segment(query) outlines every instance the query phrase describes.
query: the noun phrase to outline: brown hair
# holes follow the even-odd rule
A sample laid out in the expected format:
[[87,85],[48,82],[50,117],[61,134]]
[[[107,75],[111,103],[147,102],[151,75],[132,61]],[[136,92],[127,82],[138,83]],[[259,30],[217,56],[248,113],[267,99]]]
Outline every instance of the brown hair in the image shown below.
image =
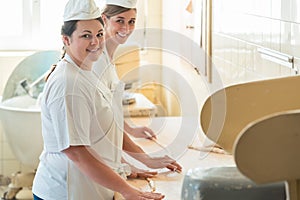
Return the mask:
[[120,6],[114,5],[106,5],[102,12],[102,14],[103,14],[108,18],[130,10],[135,10],[136,12],[136,8],[125,8]]

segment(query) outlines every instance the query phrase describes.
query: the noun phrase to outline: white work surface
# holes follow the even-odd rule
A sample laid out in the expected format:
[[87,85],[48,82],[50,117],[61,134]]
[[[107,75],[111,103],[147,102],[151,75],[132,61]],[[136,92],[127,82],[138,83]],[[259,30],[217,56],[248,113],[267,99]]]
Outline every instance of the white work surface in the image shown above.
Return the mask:
[[[127,122],[130,124],[139,125],[145,125],[150,127],[158,134],[157,141],[168,149],[162,152],[162,148],[151,140],[134,138],[134,141],[140,145],[146,152],[158,155],[166,154],[168,151],[170,155],[173,153],[172,148],[177,147],[180,149],[184,148],[181,155],[173,156],[171,157],[177,157],[178,162],[184,167],[182,173],[172,172],[168,170],[159,170],[159,174],[154,178],[150,179],[154,181],[156,188],[156,192],[159,192],[165,195],[165,200],[181,200],[181,189],[185,173],[192,168],[207,168],[219,166],[235,166],[232,155],[193,150],[183,146],[186,142],[190,141],[189,144],[197,147],[201,147],[206,138],[203,133],[202,134],[198,127],[194,128],[188,124],[186,124],[189,130],[184,130],[186,141],[177,140],[179,131],[177,131],[183,127],[182,121],[182,117],[160,117],[156,118],[127,118]],[[130,179],[127,181],[144,191],[150,191],[150,188],[146,180]],[[189,136],[194,134],[196,130],[195,136],[193,139]],[[185,123],[188,123],[185,119]]]
[[142,94],[140,93],[132,93],[132,95],[135,99],[135,103],[134,103],[127,105],[123,105],[124,118],[125,117],[130,117],[128,116],[134,117],[153,116],[155,116],[156,112],[156,106]]

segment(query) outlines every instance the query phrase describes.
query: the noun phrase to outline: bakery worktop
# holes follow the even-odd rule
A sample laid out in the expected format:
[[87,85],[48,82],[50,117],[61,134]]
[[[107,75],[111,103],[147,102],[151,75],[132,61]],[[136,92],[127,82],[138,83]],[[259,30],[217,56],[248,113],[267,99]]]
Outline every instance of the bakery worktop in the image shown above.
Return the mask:
[[[183,166],[183,170],[180,174],[176,172],[171,172],[165,169],[161,169],[156,177],[151,179],[155,185],[156,191],[165,194],[165,200],[181,200],[181,189],[185,173],[192,168],[207,168],[219,166],[234,166],[233,156],[222,153],[209,152],[210,148],[204,148],[203,144],[207,145],[211,144],[200,130],[199,125],[197,126],[192,118],[190,119],[179,117],[160,117],[158,118],[127,118],[127,122],[132,125],[146,125],[156,132],[158,144],[150,140],[144,139],[138,139],[134,138],[133,140],[140,145],[147,152],[154,156],[167,154],[174,158]],[[149,184],[146,180],[132,179],[127,180],[135,186],[140,188],[145,191],[151,191]],[[189,145],[200,149],[197,150],[188,148]],[[213,151],[219,152],[219,149],[213,149]],[[138,163],[134,163],[142,167],[144,167]],[[162,146],[166,147],[163,150]]]

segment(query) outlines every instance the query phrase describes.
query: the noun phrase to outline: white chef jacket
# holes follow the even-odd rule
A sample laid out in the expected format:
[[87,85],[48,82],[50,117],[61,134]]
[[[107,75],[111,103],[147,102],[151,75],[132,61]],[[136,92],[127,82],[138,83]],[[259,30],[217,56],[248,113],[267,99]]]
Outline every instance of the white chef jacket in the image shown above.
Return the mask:
[[121,161],[123,134],[122,93],[124,89],[124,85],[120,83],[114,85],[113,91],[102,83],[93,71],[86,71],[79,68],[67,54],[64,59],[58,63],[56,68],[49,78],[45,86],[41,103],[42,131],[44,142],[44,149],[40,157],[40,161],[34,181],[33,188],[33,193],[45,200],[81,200],[85,199],[96,200],[102,199],[104,200],[113,199],[114,192],[97,184],[84,175],[80,171],[75,165],[62,151],[70,146],[82,145],[91,146],[99,154],[106,164],[119,173],[121,166]]
[[120,82],[116,69],[115,64],[112,63],[110,59],[106,48],[104,48],[103,52],[97,61],[93,64],[93,68],[92,70],[97,74],[99,78],[102,82],[105,85],[113,91],[116,84],[117,84]]

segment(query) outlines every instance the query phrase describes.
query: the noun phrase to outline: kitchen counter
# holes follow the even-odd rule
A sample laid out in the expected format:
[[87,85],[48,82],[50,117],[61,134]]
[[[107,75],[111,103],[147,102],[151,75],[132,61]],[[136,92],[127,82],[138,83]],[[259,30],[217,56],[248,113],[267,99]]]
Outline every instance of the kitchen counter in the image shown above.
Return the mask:
[[[203,148],[203,144],[211,143],[206,139],[205,135],[201,132],[199,127],[193,127],[193,122],[182,118],[183,117],[160,117],[158,118],[127,118],[127,122],[130,124],[139,125],[145,125],[150,127],[157,133],[157,141],[161,144],[159,145],[150,140],[133,138],[134,141],[140,145],[147,152],[154,156],[167,154],[177,159],[178,162],[183,166],[183,170],[180,174],[176,172],[172,172],[165,169],[161,169],[156,177],[150,179],[154,182],[157,192],[163,193],[165,196],[165,200],[181,200],[181,189],[185,173],[192,168],[199,168],[203,169],[212,167],[223,166],[235,166],[235,164],[232,155],[221,153],[217,153],[209,152],[209,148]],[[145,180],[133,179],[129,179],[128,182],[144,191],[151,191],[147,181]],[[187,148],[190,145],[201,148],[201,151]],[[144,166],[136,162],[134,163],[142,168]],[[180,137],[180,134],[185,134],[184,137]],[[164,151],[161,147],[162,144],[165,148]]]
[[123,105],[123,111],[124,117],[137,117],[150,116],[154,117],[156,113],[156,106],[142,94],[140,93],[126,93],[132,98],[134,98],[135,102],[128,105]]

